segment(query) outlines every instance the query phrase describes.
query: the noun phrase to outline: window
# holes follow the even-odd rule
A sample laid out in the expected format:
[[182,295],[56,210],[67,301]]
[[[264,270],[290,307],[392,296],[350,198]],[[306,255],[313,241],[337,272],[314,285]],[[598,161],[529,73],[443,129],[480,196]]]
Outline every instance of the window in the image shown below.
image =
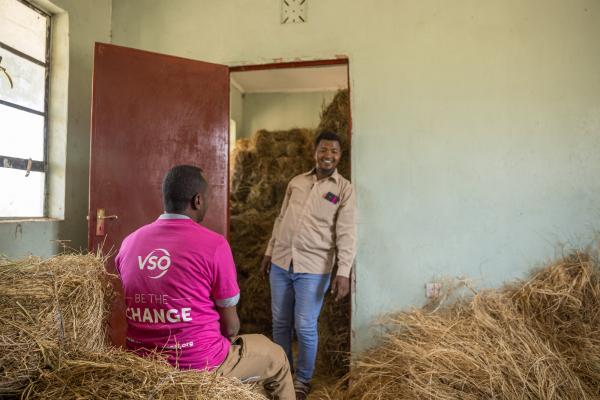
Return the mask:
[[45,217],[46,177],[48,169],[47,154],[48,107],[50,51],[50,18],[48,14],[21,0],[0,0],[0,184],[2,188],[0,192],[0,218],[29,217]]

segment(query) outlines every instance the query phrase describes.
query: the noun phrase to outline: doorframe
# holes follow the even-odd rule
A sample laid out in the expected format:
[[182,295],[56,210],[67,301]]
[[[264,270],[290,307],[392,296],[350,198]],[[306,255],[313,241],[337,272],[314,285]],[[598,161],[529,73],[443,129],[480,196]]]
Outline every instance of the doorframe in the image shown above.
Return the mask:
[[[349,124],[348,139],[350,144],[349,155],[349,168],[350,178],[352,178],[352,131],[353,127],[352,118],[352,98],[350,74],[350,61],[348,56],[340,56],[333,59],[309,60],[287,61],[278,61],[260,64],[234,65],[229,67],[229,73],[234,72],[240,72],[277,69],[300,68],[339,65],[346,65],[347,77],[347,87],[349,99]],[[352,346],[352,339],[353,335],[352,322],[354,295],[356,292],[356,277],[355,268],[353,268],[350,278],[350,283],[351,289],[349,294],[350,298],[349,305],[349,327],[347,340],[351,352]],[[230,219],[230,211],[231,207],[229,205],[228,214],[228,219]],[[349,370],[352,367],[348,366]]]
[[346,56],[333,59],[314,60],[296,61],[284,61],[260,64],[256,64],[229,66],[230,72],[238,72],[260,70],[278,69],[310,67],[336,65],[349,65],[349,60]]

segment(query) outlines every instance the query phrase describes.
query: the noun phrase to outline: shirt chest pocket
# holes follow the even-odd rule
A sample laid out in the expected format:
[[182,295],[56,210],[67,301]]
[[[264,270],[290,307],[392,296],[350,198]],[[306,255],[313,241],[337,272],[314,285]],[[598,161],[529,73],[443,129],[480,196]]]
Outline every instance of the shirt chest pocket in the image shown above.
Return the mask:
[[327,194],[331,192],[326,192],[314,197],[313,204],[313,214],[317,223],[323,225],[332,226],[335,220],[336,215],[339,207],[339,197],[336,196],[334,199],[327,199]]

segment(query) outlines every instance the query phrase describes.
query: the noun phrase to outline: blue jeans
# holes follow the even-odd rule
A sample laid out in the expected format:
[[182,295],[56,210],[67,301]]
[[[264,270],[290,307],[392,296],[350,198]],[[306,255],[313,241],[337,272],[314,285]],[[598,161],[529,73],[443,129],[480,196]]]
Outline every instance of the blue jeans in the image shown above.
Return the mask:
[[296,379],[305,382],[310,382],[314,373],[318,344],[318,334],[317,323],[325,295],[330,283],[330,274],[293,273],[293,266],[287,271],[271,263],[270,282],[272,303],[273,329],[273,338],[286,352],[290,365],[294,365],[292,353],[292,338],[294,328],[298,341],[298,357],[296,365]]

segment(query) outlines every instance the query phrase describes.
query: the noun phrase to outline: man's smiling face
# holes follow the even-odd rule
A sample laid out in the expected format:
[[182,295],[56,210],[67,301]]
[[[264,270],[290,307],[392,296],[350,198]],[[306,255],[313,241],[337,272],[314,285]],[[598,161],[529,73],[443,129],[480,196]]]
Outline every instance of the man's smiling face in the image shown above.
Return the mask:
[[329,174],[333,172],[337,166],[340,160],[341,156],[341,150],[340,143],[336,140],[321,140],[317,146],[315,151],[315,155],[316,167],[320,172],[325,174]]

